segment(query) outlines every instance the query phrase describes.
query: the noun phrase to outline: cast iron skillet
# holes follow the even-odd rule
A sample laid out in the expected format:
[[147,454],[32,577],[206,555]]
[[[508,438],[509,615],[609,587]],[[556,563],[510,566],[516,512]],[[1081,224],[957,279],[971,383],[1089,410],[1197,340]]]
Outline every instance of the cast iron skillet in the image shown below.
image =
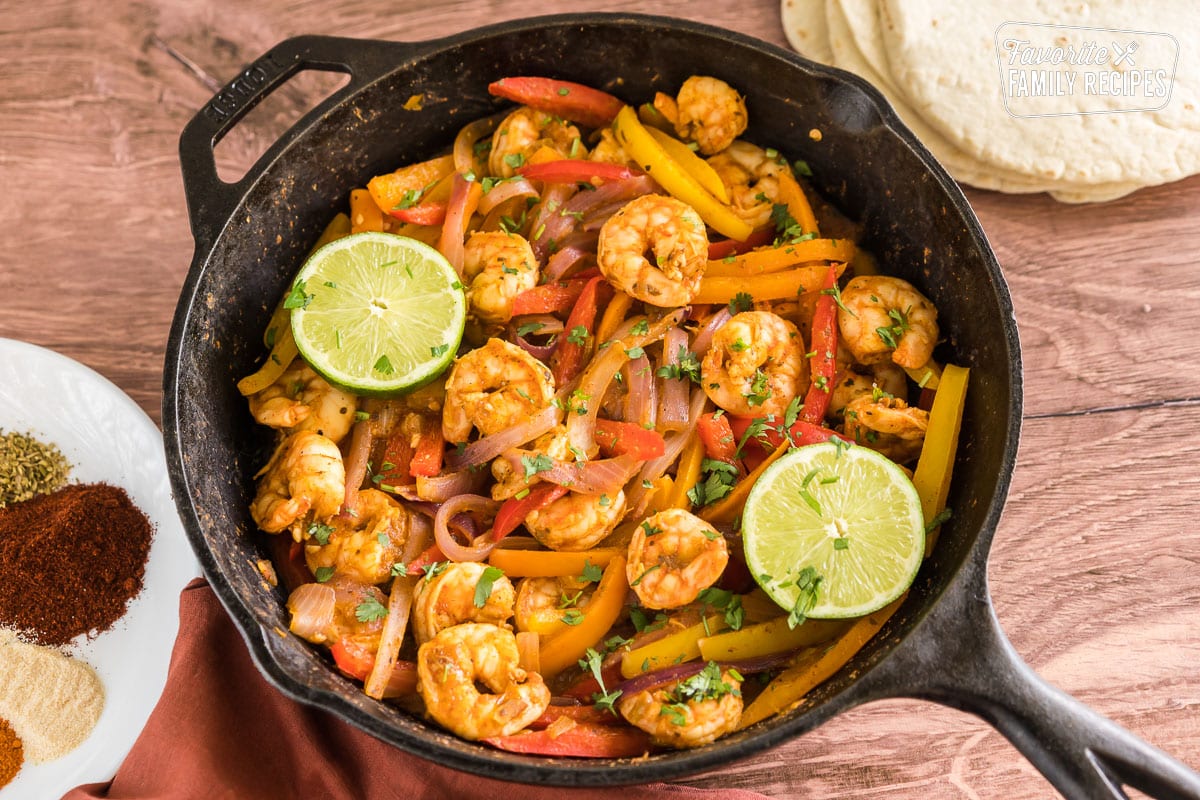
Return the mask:
[[[1200,798],[1200,776],[1038,679],[1021,661],[998,626],[986,588],[986,558],[1010,480],[1017,449],[1022,404],[1019,343],[1010,300],[999,266],[969,205],[950,178],[866,82],[749,38],[699,24],[650,16],[589,14],[548,17],[497,25],[430,42],[406,43],[309,36],[287,40],[261,57],[216,95],[184,129],[179,147],[196,250],[170,332],[164,379],[163,419],[171,482],[185,529],[207,576],[267,678],[288,696],[326,709],[403,750],[458,769],[505,780],[564,785],[606,785],[665,779],[720,766],[783,742],[862,702],[889,697],[925,698],[976,713],[997,727],[1068,798],[1124,797],[1122,782],[1163,798]],[[901,610],[860,654],[797,709],[703,748],[633,760],[574,761],[502,753],[458,738],[366,696],[331,669],[315,647],[277,632],[288,627],[281,593],[266,586],[255,569],[263,539],[247,515],[254,473],[269,453],[268,433],[253,424],[234,384],[262,358],[261,333],[274,304],[328,219],[367,178],[443,149],[462,125],[503,106],[485,92],[488,82],[507,75],[548,75],[600,86],[630,101],[643,101],[658,89],[672,91],[693,72],[720,76],[747,94],[753,140],[810,163],[818,189],[866,226],[866,240],[887,270],[915,282],[937,304],[946,341],[940,354],[971,367],[971,387],[950,503],[954,513]],[[241,181],[228,185],[217,178],[212,147],[251,107],[301,69],[347,72],[351,80],[283,135]],[[413,94],[423,94],[422,110],[403,110]]]

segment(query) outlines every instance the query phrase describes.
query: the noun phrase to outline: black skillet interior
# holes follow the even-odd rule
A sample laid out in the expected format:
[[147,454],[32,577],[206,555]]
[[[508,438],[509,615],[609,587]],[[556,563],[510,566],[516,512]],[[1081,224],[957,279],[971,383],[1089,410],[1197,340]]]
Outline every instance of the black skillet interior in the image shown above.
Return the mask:
[[[258,664],[276,687],[302,701],[319,705],[400,748],[453,767],[496,778],[566,785],[598,785],[662,779],[715,767],[779,743],[866,699],[856,679],[871,672],[921,621],[965,564],[983,561],[999,515],[1015,457],[1021,403],[1018,341],[1009,297],[994,256],[960,191],[868,85],[850,75],[812,64],[779,48],[700,24],[647,16],[594,14],[553,17],[503,24],[438,41],[412,44],[306,37],[282,43],[240,75],[199,114],[182,136],[181,153],[196,250],[171,331],[164,382],[164,423],[172,485],[188,535],[212,585],[244,635]],[[852,663],[812,694],[801,708],[697,750],[658,754],[642,760],[574,761],[503,753],[461,740],[365,695],[333,671],[319,649],[274,632],[288,627],[282,593],[266,585],[254,567],[264,548],[247,511],[255,473],[267,456],[270,438],[251,420],[234,384],[262,359],[261,333],[275,303],[327,221],[369,177],[443,150],[463,124],[504,106],[485,91],[489,81],[508,75],[549,75],[605,88],[628,102],[643,102],[659,89],[670,93],[695,72],[722,77],[745,94],[752,118],[747,138],[811,165],[814,185],[847,214],[866,223],[864,244],[876,253],[885,271],[912,280],[937,304],[944,340],[936,355],[973,369],[951,501],[955,513],[901,611]],[[212,167],[212,144],[262,95],[304,67],[351,72],[350,84],[305,117],[236,185],[220,184]],[[421,111],[404,110],[404,101],[416,93],[424,97]]]

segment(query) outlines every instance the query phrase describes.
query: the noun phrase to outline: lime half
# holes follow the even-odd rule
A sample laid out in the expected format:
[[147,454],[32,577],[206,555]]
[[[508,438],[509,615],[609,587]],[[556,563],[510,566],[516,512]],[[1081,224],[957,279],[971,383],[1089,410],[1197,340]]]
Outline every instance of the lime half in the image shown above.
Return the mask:
[[465,296],[456,271],[438,251],[420,241],[382,232],[361,232],[333,241],[314,252],[298,273],[286,303],[292,309],[291,326],[299,352],[314,369],[334,385],[359,395],[390,396],[417,388],[438,376],[449,366],[461,341],[466,317]]
[[912,584],[924,554],[924,523],[920,499],[910,479],[895,463],[868,448],[831,442],[800,447],[784,455],[762,475],[747,497],[742,523],[746,562],[757,582],[780,607],[814,618],[845,618],[865,615],[881,608],[900,596]]

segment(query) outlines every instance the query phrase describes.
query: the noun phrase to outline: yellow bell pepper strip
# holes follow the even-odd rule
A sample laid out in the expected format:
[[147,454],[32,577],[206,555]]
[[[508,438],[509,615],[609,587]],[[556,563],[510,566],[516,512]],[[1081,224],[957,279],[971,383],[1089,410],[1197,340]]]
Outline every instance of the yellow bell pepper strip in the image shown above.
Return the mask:
[[751,226],[739,218],[725,205],[705,188],[671,157],[641,123],[632,107],[624,106],[614,120],[614,130],[618,141],[632,160],[654,178],[669,194],[692,207],[706,224],[727,237],[740,241],[745,240],[752,232]]
[[382,212],[367,189],[353,189],[350,194],[350,209],[351,233],[357,233],[367,231],[383,232],[385,226]]
[[454,173],[454,159],[451,154],[404,167],[393,172],[371,178],[366,187],[379,209],[385,213],[413,207],[427,200],[445,202],[449,197],[451,188],[450,181],[444,180]]
[[848,262],[854,258],[857,249],[851,239],[810,239],[756,250],[741,254],[710,261],[705,270],[705,277],[747,277],[779,272],[801,264],[819,261]]
[[705,507],[697,514],[700,518],[714,525],[731,522],[741,513],[747,497],[753,485],[769,467],[789,449],[787,446],[779,446],[771,453],[745,478],[737,483],[725,497],[713,504]]
[[488,85],[489,93],[592,128],[608,126],[624,105],[622,101],[609,93],[578,83],[542,77],[519,76],[503,78]]
[[700,438],[695,437],[688,441],[680,455],[673,487],[667,501],[667,508],[686,509],[690,508],[690,501],[687,494],[696,484],[699,479],[702,465],[705,455],[704,445]]
[[243,396],[249,396],[258,393],[272,384],[281,376],[298,354],[298,349],[292,335],[290,324],[285,324],[277,333],[275,342],[267,359],[257,371],[241,379],[236,386]]
[[907,375],[923,389],[938,390],[943,372],[943,368],[931,358],[925,365],[917,368],[904,368]]
[[643,673],[653,671],[698,659],[702,656],[697,642],[715,633],[728,629],[728,624],[722,615],[713,615],[701,622],[652,642],[636,649],[625,652],[622,656],[621,671],[622,676],[627,679]]
[[739,730],[785,710],[801,700],[814,688],[835,674],[875,635],[907,598],[907,592],[893,603],[854,622],[846,632],[827,648],[818,649],[776,677],[756,699],[744,710],[739,725]]
[[669,156],[679,163],[681,167],[715,197],[723,203],[728,204],[730,200],[727,188],[717,172],[708,162],[701,158],[684,142],[655,127],[647,127],[646,131],[660,144]]
[[828,641],[850,626],[846,620],[826,620],[808,619],[802,624],[794,628],[789,628],[786,614],[758,624],[748,625],[740,630],[720,633],[700,639],[697,643],[700,657],[706,660],[725,661],[749,659],[790,651]]
[[580,576],[587,565],[604,567],[623,550],[615,548],[600,548],[579,552],[538,551],[495,548],[489,556],[488,563],[500,569],[510,578],[523,577],[547,577]]
[[584,610],[581,622],[542,642],[541,653],[541,674],[548,681],[583,658],[587,650],[597,644],[615,623],[620,616],[628,589],[628,582],[625,574],[626,558],[616,554],[609,562],[588,606]]
[[805,234],[811,233],[819,236],[818,224],[811,206],[801,186],[788,170],[780,170],[777,176],[777,199],[787,205],[788,212]]
[[[747,293],[754,301],[792,299],[801,294],[820,290],[827,271],[826,265],[808,265],[782,271],[752,276],[733,277],[704,275],[701,280],[699,290],[693,299],[693,303],[726,304],[732,301],[737,294]],[[845,263],[832,264],[839,277],[845,268]]]
[[[919,460],[913,475],[913,483],[921,500],[926,525],[931,524],[944,510],[951,480],[969,378],[969,369],[949,364],[944,368],[929,416],[929,422]],[[930,554],[936,541],[938,528],[927,532],[926,557]]]

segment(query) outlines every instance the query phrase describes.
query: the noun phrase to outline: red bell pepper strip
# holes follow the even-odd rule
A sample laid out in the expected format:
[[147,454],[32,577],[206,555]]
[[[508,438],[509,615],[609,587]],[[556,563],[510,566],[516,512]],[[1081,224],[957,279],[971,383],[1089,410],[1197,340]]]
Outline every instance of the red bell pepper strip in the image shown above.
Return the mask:
[[379,472],[382,477],[382,483],[388,485],[411,484],[411,468],[414,450],[408,433],[398,430],[387,438]]
[[745,241],[740,242],[733,239],[724,239],[709,243],[708,260],[719,260],[730,256],[743,254],[758,247],[769,245],[774,241],[776,232],[773,226],[754,230]]
[[563,386],[581,371],[588,354],[594,351],[594,335],[600,289],[605,280],[601,275],[587,280],[568,316],[563,334],[559,336],[557,346],[551,357],[551,367],[556,386]]
[[432,417],[422,415],[420,435],[410,462],[409,473],[414,477],[418,476],[431,477],[438,475],[442,470],[445,448],[445,442],[440,421]]
[[578,723],[605,725],[623,724],[622,718],[611,711],[592,705],[557,706],[553,705],[547,707],[543,714],[532,722],[529,727],[534,730],[540,730],[544,729],[561,718],[569,718]]
[[637,177],[644,174],[641,170],[623,165],[579,159],[560,159],[533,164],[527,164],[517,169],[517,173],[529,180],[551,183],[596,183],[598,179],[604,181],[618,181]]
[[[359,681],[366,680],[374,666],[376,654],[350,638],[344,637],[334,642],[330,649],[337,668],[346,676]],[[383,694],[385,698],[412,694],[416,692],[417,682],[417,668],[415,663],[407,661],[397,661]]]
[[838,275],[835,266],[831,265],[828,269],[816,305],[813,321],[811,348],[814,354],[810,362],[811,383],[798,419],[817,425],[822,421],[829,406],[832,390],[835,384],[837,368],[836,361],[838,327],[837,316],[837,284]]
[[594,274],[581,273],[570,279],[553,282],[533,287],[520,293],[513,298],[513,315],[556,313],[568,311],[574,306]]
[[424,575],[426,568],[434,564],[448,560],[437,544],[433,544],[406,565],[406,575]]
[[430,226],[443,224],[447,214],[447,202],[429,201],[405,208],[392,209],[388,213],[393,217],[407,223]]
[[737,457],[737,444],[739,439],[735,437],[728,415],[724,414],[718,416],[714,413],[708,413],[701,416],[697,422],[697,434],[704,445],[708,458],[736,465]]
[[654,430],[649,430],[636,423],[597,419],[595,431],[595,439],[603,456],[612,457],[625,454],[640,461],[661,457],[665,452],[665,441],[661,434]]
[[[587,672],[563,691],[563,696],[591,702],[594,694],[601,692],[603,688],[592,673]],[[601,667],[601,674],[605,687],[615,686],[624,680],[621,670],[621,658],[615,658],[609,663]]]
[[[828,441],[833,438],[852,443],[850,439],[824,426],[797,419],[788,430],[788,437],[794,446],[800,446]],[[764,451],[773,450],[784,443],[784,435],[779,426],[767,423],[758,435],[749,439],[743,447],[743,455],[748,455],[754,447]],[[729,416],[730,425],[737,441],[741,441],[750,425],[755,422],[756,418]]]
[[303,543],[294,541],[290,535],[275,535],[267,537],[268,554],[275,569],[277,581],[284,588],[285,594],[289,594],[300,585],[314,582],[315,578],[306,563]]
[[485,742],[500,749],[514,752],[556,756],[610,758],[638,756],[650,752],[650,738],[644,731],[631,727],[580,723],[552,738],[545,730],[537,731],[528,730],[508,736],[485,738]]
[[594,128],[608,127],[625,104],[613,95],[578,83],[541,77],[508,77],[491,83],[488,88],[491,94]]
[[526,516],[533,511],[541,508],[565,495],[569,491],[566,487],[548,483],[540,483],[530,489],[529,493],[522,498],[513,497],[505,501],[498,511],[493,524],[492,535],[494,541],[498,541],[522,524]]

